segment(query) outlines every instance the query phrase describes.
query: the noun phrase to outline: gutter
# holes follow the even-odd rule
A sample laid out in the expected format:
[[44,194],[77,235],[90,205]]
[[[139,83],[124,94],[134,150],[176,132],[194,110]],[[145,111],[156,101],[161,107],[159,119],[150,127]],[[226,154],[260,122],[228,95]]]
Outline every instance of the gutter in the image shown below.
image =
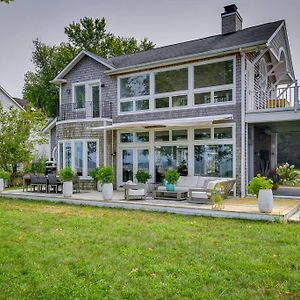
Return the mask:
[[217,54],[226,54],[224,55],[240,52],[242,49],[245,53],[251,51],[266,47],[266,40],[262,41],[244,44],[237,47],[237,46],[230,47],[221,49],[207,51],[200,54],[199,53],[175,58],[171,58],[162,60],[155,62],[153,62],[126,67],[113,70],[109,70],[104,72],[105,74],[112,75],[127,73],[135,71],[139,71],[145,69],[171,65],[184,62],[190,60],[195,60],[201,58],[207,58],[215,56]]

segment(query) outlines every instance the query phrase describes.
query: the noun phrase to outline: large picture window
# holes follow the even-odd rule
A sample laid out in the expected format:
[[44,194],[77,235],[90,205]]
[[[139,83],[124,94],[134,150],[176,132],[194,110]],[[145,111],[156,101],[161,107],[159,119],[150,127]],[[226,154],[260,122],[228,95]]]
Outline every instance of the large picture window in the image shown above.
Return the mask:
[[119,79],[120,80],[120,97],[123,98],[136,97],[140,96],[149,95],[149,74],[144,75],[134,76]]
[[218,177],[233,177],[233,145],[229,145],[223,144],[225,145],[194,145],[194,171],[195,175],[209,176]]
[[162,182],[164,174],[168,169],[172,168],[177,169],[181,176],[186,176],[188,173],[188,146],[156,146],[155,149],[155,178],[156,182]]
[[200,65],[194,67],[194,88],[201,88],[214,86],[232,84],[233,82],[233,60],[228,60],[230,61],[225,61]]
[[187,90],[188,88],[188,71],[187,67],[182,69],[174,70],[169,71],[159,72],[155,74],[155,93],[165,93],[170,92]]
[[98,145],[96,141],[82,140],[74,140],[76,141],[69,140],[71,141],[59,142],[59,168],[61,169],[69,165],[77,175],[85,177],[89,175],[90,171],[95,170],[97,166],[98,162]]

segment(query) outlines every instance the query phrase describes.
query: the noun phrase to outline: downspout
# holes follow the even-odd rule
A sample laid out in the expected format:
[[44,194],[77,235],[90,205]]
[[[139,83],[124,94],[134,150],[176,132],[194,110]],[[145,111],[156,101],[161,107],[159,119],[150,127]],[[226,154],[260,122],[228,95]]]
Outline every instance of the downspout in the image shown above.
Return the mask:
[[245,119],[245,106],[246,108],[245,101],[245,79],[246,81],[245,74],[245,53],[241,51],[240,50],[241,58],[241,197],[245,197],[246,191],[246,183],[245,185],[246,177],[246,147],[245,132],[246,128]]
[[[103,144],[103,154],[104,160],[103,162],[104,166],[107,166],[107,131],[104,127],[103,131],[103,136],[104,134],[103,141],[104,139]],[[107,124],[106,121],[106,120],[104,122],[104,126],[105,128]]]

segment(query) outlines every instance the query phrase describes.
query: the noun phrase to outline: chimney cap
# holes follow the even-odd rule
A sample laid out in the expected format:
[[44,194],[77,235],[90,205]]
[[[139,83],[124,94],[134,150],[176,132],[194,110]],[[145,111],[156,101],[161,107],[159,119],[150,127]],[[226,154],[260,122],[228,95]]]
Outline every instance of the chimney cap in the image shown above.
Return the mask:
[[231,5],[224,6],[224,11],[225,9],[224,13],[232,13],[237,11],[238,9],[236,5],[235,4],[231,4]]

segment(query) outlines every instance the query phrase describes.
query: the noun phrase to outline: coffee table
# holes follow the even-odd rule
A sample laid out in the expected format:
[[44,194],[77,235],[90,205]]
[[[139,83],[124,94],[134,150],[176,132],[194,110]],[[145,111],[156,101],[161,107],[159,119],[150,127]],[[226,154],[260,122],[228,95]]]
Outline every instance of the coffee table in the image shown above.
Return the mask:
[[188,196],[188,192],[186,191],[161,191],[155,190],[154,193],[154,197],[155,199],[170,200],[174,200],[179,201],[186,200]]

